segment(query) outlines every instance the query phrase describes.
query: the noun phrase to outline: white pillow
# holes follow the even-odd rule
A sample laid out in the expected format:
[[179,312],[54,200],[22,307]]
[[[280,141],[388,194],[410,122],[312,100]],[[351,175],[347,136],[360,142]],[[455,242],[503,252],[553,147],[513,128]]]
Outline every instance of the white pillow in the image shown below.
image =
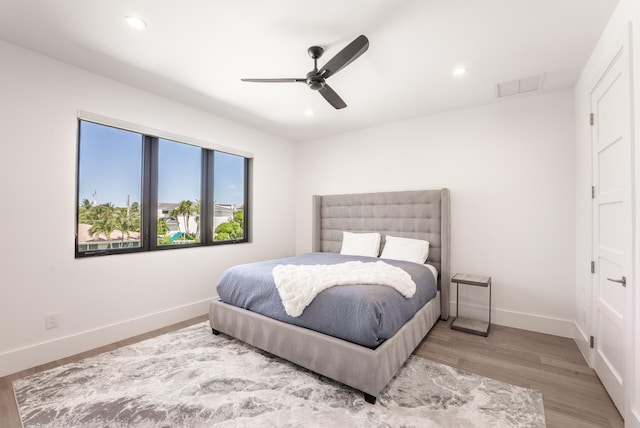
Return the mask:
[[381,237],[380,233],[353,233],[344,231],[341,250],[340,254],[347,255],[353,255],[373,257],[378,257]]
[[396,237],[388,235],[386,237],[386,242],[380,257],[390,259],[408,261],[420,264],[424,264],[428,257],[429,247],[429,241],[408,238]]

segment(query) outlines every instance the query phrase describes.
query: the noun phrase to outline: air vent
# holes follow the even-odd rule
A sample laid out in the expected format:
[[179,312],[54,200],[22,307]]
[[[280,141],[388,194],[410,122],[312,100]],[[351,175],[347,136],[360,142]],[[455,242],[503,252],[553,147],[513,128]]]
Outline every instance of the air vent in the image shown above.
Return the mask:
[[541,90],[542,86],[544,74],[540,74],[515,80],[503,82],[497,84],[497,97],[500,98],[508,97]]

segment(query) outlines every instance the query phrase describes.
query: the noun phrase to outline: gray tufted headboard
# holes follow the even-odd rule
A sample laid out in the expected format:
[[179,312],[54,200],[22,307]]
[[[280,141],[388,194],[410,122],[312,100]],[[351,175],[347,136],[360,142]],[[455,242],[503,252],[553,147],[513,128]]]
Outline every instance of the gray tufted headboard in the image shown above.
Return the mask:
[[382,248],[386,234],[395,236],[427,240],[430,244],[427,263],[434,265],[440,274],[438,284],[441,294],[441,317],[447,320],[449,313],[450,258],[450,212],[449,189],[443,189],[320,196],[313,195],[313,238],[312,243],[313,251],[340,253],[343,231],[358,232],[379,232],[382,236]]

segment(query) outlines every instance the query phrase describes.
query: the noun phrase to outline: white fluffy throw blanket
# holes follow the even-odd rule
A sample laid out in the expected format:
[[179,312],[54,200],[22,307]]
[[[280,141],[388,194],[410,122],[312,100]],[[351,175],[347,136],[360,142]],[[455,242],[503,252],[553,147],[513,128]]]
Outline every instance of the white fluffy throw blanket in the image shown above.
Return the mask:
[[278,265],[272,271],[275,282],[287,314],[293,317],[299,317],[305,309],[321,291],[336,285],[370,284],[383,285],[393,287],[405,297],[410,298],[415,294],[416,286],[410,275],[400,268],[388,264],[381,261],[368,263],[357,261],[343,263],[330,265]]

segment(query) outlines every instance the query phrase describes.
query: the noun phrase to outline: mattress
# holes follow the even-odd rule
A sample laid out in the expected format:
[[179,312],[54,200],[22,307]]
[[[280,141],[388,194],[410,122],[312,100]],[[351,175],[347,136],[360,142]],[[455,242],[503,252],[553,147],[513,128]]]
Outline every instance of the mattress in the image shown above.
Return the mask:
[[[437,295],[437,281],[432,268],[427,266],[409,262],[358,256],[349,256],[332,253],[309,253],[303,255],[235,266],[225,271],[222,275],[217,290],[221,301],[274,319],[309,329],[373,349],[392,336],[428,302]],[[345,263],[349,261],[373,262],[380,261],[402,268],[409,274],[416,285],[416,293],[410,298],[406,298],[393,288],[381,285],[344,285],[332,287],[321,292],[309,305],[299,317],[291,317],[286,313],[274,282],[272,271],[275,266],[287,264],[302,265]]]

